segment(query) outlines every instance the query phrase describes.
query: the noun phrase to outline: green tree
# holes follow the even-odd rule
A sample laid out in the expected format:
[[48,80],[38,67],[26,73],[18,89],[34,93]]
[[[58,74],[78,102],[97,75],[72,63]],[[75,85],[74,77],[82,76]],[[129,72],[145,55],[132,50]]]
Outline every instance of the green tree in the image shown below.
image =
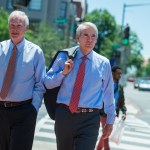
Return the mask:
[[34,43],[35,43],[41,47],[43,51],[45,56],[46,64],[48,66],[54,55],[59,49],[61,49],[65,48],[65,40],[60,39],[59,32],[57,32],[57,30],[53,28],[48,24],[40,23],[42,24],[37,24],[31,25],[32,27],[26,34],[26,38]]
[[115,19],[108,11],[104,9],[104,10],[101,9],[97,10],[98,9],[94,10],[90,13],[86,15],[85,20],[88,21],[93,22],[97,27],[99,31],[99,38],[97,42],[98,47],[99,48],[95,50],[99,53],[100,53],[105,56],[109,58],[113,55],[112,47],[114,44],[115,42],[116,44],[118,40],[119,42],[119,34],[117,25]]
[[144,69],[145,75],[149,77],[150,77],[150,59],[148,59],[148,62]]
[[0,7],[0,41],[1,41],[5,40],[9,38],[8,27],[8,14],[4,9]]
[[128,60],[127,66],[130,67],[134,66],[137,70],[136,75],[137,76],[142,76],[143,74],[144,67],[143,69],[143,67],[144,59],[141,53],[141,52],[143,48],[143,46],[136,33],[132,32],[131,31],[130,44],[130,56]]

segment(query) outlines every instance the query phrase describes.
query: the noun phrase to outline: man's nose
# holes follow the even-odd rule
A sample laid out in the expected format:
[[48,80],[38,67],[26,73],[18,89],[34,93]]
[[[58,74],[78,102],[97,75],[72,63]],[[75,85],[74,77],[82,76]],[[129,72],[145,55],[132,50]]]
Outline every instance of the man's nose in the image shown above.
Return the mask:
[[93,37],[92,36],[88,36],[88,41],[92,41],[93,39]]

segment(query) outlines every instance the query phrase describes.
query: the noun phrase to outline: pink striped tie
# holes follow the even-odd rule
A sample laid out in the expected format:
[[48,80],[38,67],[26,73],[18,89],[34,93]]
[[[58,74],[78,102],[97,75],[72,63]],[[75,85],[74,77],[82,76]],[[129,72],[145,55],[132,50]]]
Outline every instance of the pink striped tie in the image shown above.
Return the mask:
[[85,61],[87,58],[88,57],[84,56],[82,58],[82,63],[80,64],[78,72],[74,86],[74,87],[71,98],[69,106],[69,108],[72,113],[76,111],[78,107],[78,103],[79,101],[82,88],[84,78],[85,70]]
[[11,83],[13,76],[15,66],[15,62],[16,58],[17,50],[16,46],[14,46],[12,54],[10,59],[9,62],[6,73],[2,88],[1,90],[0,97],[3,99],[7,97],[11,84]]

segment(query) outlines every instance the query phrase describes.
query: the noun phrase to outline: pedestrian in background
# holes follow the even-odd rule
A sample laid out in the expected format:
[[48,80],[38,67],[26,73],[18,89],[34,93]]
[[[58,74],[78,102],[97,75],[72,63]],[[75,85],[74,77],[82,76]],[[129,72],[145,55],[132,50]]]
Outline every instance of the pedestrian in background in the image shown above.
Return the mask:
[[8,24],[10,39],[2,42],[0,42],[0,150],[31,150],[33,141],[36,121],[37,113],[41,104],[45,90],[43,83],[43,80],[45,76],[45,62],[43,53],[40,47],[25,39],[25,32],[27,31],[29,24],[29,20],[25,13],[21,11],[13,11],[9,16],[8,20]]
[[113,82],[109,60],[93,51],[95,45],[98,37],[98,30],[94,23],[88,22],[84,22],[77,27],[76,34],[76,38],[79,45],[76,57],[73,60],[69,59],[66,53],[59,53],[55,61],[52,66],[48,72],[44,82],[47,89],[51,89],[61,85],[57,98],[57,103],[59,104],[56,110],[55,121],[55,130],[57,145],[57,150],[94,150],[98,135],[100,118],[99,113],[99,109],[101,109],[104,101],[105,105],[105,111],[107,114],[107,122],[105,127],[103,131],[103,135],[106,139],[111,134],[114,121],[115,117],[115,109],[113,87]]
[[[115,65],[115,66],[112,67],[112,74],[114,82],[114,94],[116,109],[116,116],[119,117],[119,113],[121,109],[122,113],[122,119],[125,120],[126,118],[126,113],[127,109],[125,105],[125,100],[123,87],[119,84],[119,80],[120,80],[122,74],[122,70],[120,66]],[[109,138],[104,138],[103,135],[102,135],[99,141],[97,148],[97,150],[102,150],[104,147],[104,150],[110,150],[109,142]],[[100,112],[100,121],[102,125],[102,127],[103,129],[106,123],[107,114],[105,113],[103,109]]]

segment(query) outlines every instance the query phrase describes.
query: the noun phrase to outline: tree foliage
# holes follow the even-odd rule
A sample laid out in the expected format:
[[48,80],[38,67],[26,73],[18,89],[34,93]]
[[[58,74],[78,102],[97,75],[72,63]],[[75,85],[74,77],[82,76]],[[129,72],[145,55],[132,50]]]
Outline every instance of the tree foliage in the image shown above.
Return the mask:
[[5,40],[9,38],[8,27],[8,14],[5,10],[4,12],[4,9],[0,7],[0,41],[1,41]]
[[27,39],[33,41],[31,42],[35,43],[41,47],[44,53],[46,62],[46,65],[49,65],[49,63],[56,52],[61,49],[65,48],[65,41],[60,39],[59,32],[58,32],[48,24],[45,24],[41,23],[40,25],[36,24],[32,25],[32,28],[26,33],[26,37]]
[[[143,58],[141,54],[141,51],[143,48],[142,44],[139,39],[137,35],[133,32],[130,33],[130,39],[129,45],[123,45],[122,41],[122,37],[121,26],[117,24],[114,17],[106,10],[98,9],[100,10],[95,9],[97,10],[94,10],[90,13],[86,15],[85,20],[88,21],[95,23],[99,31],[99,38],[97,44],[100,46],[96,46],[100,49],[96,50],[96,51],[101,54],[105,56],[110,59],[112,59],[112,58],[116,60],[118,59],[120,62],[120,65],[124,65],[123,63],[128,67],[135,66],[133,67],[138,68],[137,71],[137,75],[138,75],[142,72],[140,72],[143,68]],[[126,51],[127,49],[129,54],[126,54],[126,56],[124,56],[122,55],[122,51]],[[118,57],[124,57],[125,62],[124,62],[121,62],[121,59],[123,59]],[[141,69],[139,72],[139,67]]]
[[127,66],[129,67],[133,66],[137,68],[136,75],[137,76],[141,76],[143,75],[142,70],[143,72],[143,67],[144,59],[141,53],[141,52],[143,48],[143,46],[136,33],[132,32],[131,34],[130,41],[130,56],[128,60]]
[[146,76],[150,77],[150,59],[148,59],[148,62],[144,69],[145,75]]
[[101,9],[97,10],[98,9],[94,10],[90,13],[86,15],[85,20],[88,21],[93,22],[97,27],[99,31],[99,38],[97,42],[99,49],[98,48],[97,52],[100,53],[105,56],[109,58],[111,58],[113,52],[112,51],[112,47],[115,42],[116,40],[117,42],[118,34],[119,34],[117,29],[117,25],[115,19],[108,11],[104,9],[104,10]]

